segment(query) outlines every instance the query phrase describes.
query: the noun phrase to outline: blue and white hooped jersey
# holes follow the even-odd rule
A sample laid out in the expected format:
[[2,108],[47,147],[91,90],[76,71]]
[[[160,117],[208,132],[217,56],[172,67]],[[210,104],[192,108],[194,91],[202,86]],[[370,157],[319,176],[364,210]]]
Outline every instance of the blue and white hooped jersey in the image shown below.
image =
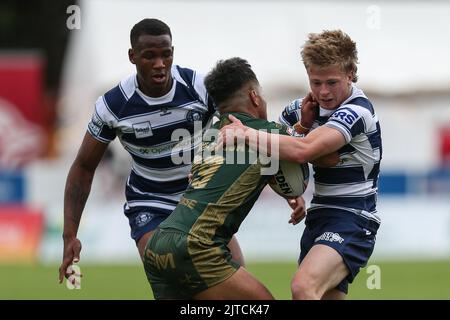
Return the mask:
[[203,132],[210,126],[212,118],[215,112],[215,107],[208,95],[203,83],[204,77],[199,75],[193,70],[174,65],[171,70],[174,82],[171,89],[166,95],[156,98],[146,96],[139,90],[135,73],[124,79],[115,87],[102,96],[96,101],[94,113],[88,127],[88,131],[95,139],[108,144],[117,136],[124,148],[128,151],[132,158],[132,169],[126,185],[126,210],[138,206],[152,207],[154,212],[165,214],[170,214],[176,206],[188,184],[188,175],[192,164],[180,161],[183,154],[179,155],[177,161],[172,161],[172,153],[180,154],[174,147],[180,142],[176,139],[172,140],[172,133],[179,128],[190,138],[184,148],[185,152],[190,152],[189,156],[185,154],[184,158],[192,160],[197,147],[201,145]]
[[[376,206],[380,163],[382,156],[382,146],[380,125],[377,116],[371,103],[361,90],[353,86],[351,95],[337,109],[331,110],[320,108],[319,116],[313,124],[312,129],[325,125],[340,131],[348,143],[338,150],[341,162],[334,167],[324,168],[313,166],[314,171],[315,189],[314,194],[309,211],[325,208],[335,208],[349,211],[380,223],[380,219],[377,213]],[[301,119],[301,107],[302,99],[296,99],[284,109],[279,119],[281,123],[292,126]]]

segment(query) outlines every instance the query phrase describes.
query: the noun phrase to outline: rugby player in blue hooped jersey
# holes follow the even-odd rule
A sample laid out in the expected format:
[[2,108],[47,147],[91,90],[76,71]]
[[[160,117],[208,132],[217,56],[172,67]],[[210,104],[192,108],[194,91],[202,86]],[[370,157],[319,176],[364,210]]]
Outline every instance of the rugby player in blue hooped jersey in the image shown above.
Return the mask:
[[[361,90],[354,85],[357,80],[357,52],[356,45],[348,35],[339,30],[334,30],[310,35],[303,47],[301,54],[309,79],[311,91],[305,98],[294,100],[282,113],[280,121],[294,127],[303,137],[279,136],[279,150],[269,150],[271,154],[278,152],[281,159],[304,163],[313,161],[315,191],[305,221],[306,226],[301,241],[301,250],[298,269],[291,283],[292,295],[293,299],[344,299],[348,291],[348,286],[362,267],[366,265],[374,249],[376,234],[380,224],[380,219],[376,211],[377,184],[382,153],[381,132],[377,116],[371,103]],[[222,129],[225,142],[244,129],[246,137],[252,137],[253,129],[243,126],[237,118],[229,117],[234,123]],[[321,167],[314,164],[315,159],[334,151],[338,152],[340,160],[338,164],[331,167]],[[291,203],[291,207],[303,206],[302,198],[298,198]],[[262,150],[270,147],[270,143],[257,146]]]
[[[70,169],[66,183],[64,201],[64,228],[63,235],[64,245],[63,258],[59,271],[60,282],[69,275],[67,271],[68,266],[80,260],[81,243],[77,236],[81,215],[88,197],[95,171],[110,142],[118,137],[123,146],[131,155],[133,162],[130,175],[126,183],[126,202],[124,206],[124,214],[128,217],[131,230],[131,237],[135,240],[141,259],[148,238],[158,226],[174,209],[188,185],[188,174],[191,168],[189,163],[174,164],[171,157],[172,149],[178,141],[171,141],[172,133],[177,129],[187,129],[191,135],[201,135],[202,132],[194,132],[194,128],[200,127],[203,132],[208,128],[215,112],[215,108],[205,89],[203,82],[204,77],[192,70],[173,65],[173,52],[171,29],[163,22],[156,19],[144,19],[133,27],[130,34],[131,48],[128,53],[130,62],[136,66],[137,72],[121,81],[118,85],[106,93],[97,100],[91,121],[75,160]],[[233,258],[243,264],[243,259],[240,248],[234,236],[230,241],[229,245]],[[197,146],[202,142],[193,138],[190,150],[192,157]],[[194,126],[194,121],[201,121],[202,126]]]

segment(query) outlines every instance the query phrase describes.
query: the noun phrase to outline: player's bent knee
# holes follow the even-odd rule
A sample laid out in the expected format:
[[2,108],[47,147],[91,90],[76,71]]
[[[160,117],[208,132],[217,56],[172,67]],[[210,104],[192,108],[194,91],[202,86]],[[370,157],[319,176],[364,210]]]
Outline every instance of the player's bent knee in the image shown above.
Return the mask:
[[318,284],[313,278],[306,276],[296,276],[291,282],[291,288],[292,298],[296,300],[318,300],[322,297],[319,291]]

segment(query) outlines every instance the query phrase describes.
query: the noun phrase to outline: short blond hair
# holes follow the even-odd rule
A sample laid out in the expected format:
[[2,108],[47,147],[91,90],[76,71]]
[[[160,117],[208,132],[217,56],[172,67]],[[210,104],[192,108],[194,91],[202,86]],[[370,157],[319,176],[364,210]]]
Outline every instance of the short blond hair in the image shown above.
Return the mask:
[[351,72],[353,75],[352,81],[357,83],[357,68],[356,64],[358,63],[356,44],[348,35],[340,30],[325,30],[321,33],[310,33],[307,40],[302,48],[301,53],[302,59],[306,69],[312,66],[315,66],[321,68],[336,65],[340,66],[343,72]]

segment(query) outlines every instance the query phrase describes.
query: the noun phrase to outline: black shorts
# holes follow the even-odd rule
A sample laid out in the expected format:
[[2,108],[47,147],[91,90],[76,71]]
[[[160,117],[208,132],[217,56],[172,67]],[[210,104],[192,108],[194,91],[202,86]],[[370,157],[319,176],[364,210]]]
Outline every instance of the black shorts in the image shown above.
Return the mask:
[[299,265],[312,247],[317,244],[322,244],[330,247],[334,249],[342,256],[343,260],[349,271],[348,275],[336,288],[344,293],[348,293],[348,284],[353,282],[360,269],[366,265],[373,251],[375,243],[377,230],[379,226],[378,222],[362,217],[347,211],[335,209],[317,209],[307,215],[305,223],[306,227],[301,240],[301,251],[299,259]]

